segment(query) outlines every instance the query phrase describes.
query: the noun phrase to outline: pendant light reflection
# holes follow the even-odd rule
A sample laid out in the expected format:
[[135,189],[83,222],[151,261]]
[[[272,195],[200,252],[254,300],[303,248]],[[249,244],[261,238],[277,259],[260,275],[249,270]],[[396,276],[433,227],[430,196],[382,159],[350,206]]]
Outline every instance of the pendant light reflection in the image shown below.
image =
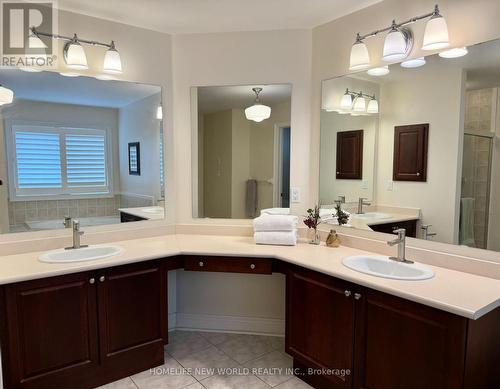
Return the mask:
[[380,113],[379,112],[379,109],[378,102],[375,97],[374,95],[370,101],[369,101],[367,109],[367,113],[376,114]]
[[343,96],[342,95],[341,103],[340,105],[342,110],[351,110],[352,108],[352,104],[353,102],[351,94],[350,95],[348,88]]
[[362,113],[366,111],[366,101],[362,94],[361,93],[355,98],[353,108],[353,112],[358,113]]
[[245,109],[245,115],[247,119],[256,122],[261,122],[269,118],[271,114],[271,107],[267,106],[260,103],[259,95],[262,91],[262,88],[252,88],[252,89],[256,96],[255,103],[251,106]]
[[12,103],[13,101],[14,96],[14,92],[11,90],[5,87],[0,84],[0,106]]
[[[325,109],[328,113],[333,111],[339,114],[349,114],[352,116],[360,116],[370,114],[378,114],[379,112],[378,102],[376,99],[375,95],[368,95],[363,93],[362,91],[358,92],[354,92],[347,88],[345,92],[342,96],[339,109]],[[368,104],[366,103],[368,98]]]
[[116,50],[114,41],[111,42],[111,47],[106,51],[104,59],[103,70],[105,73],[116,74],[122,74],[122,65],[120,55],[118,51]]
[[75,33],[73,39],[65,44],[63,52],[65,62],[68,68],[73,69],[84,70],[88,69],[88,65],[86,55],[83,47],[80,43],[76,34]]

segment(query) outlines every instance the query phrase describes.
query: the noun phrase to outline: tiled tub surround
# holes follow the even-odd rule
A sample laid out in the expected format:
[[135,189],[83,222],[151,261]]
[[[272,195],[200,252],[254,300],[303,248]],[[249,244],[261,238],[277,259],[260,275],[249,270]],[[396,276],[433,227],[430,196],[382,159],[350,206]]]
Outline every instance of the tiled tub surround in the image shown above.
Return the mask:
[[284,350],[284,338],[276,337],[214,332],[182,331],[174,331],[169,333],[169,343],[165,348],[165,364],[161,366],[103,386],[98,389],[148,389],[152,388],[191,389],[240,389],[244,388],[259,389],[275,388],[280,389],[311,389],[311,386],[291,375],[293,360]]
[[123,207],[136,207],[149,206],[153,205],[153,199],[125,194],[120,194],[113,197],[66,200],[45,200],[9,202],[9,222],[11,232],[30,231],[29,227],[24,223],[32,221],[61,220],[61,224],[65,216],[69,216],[73,218],[86,218],[110,216],[119,216],[118,208]]

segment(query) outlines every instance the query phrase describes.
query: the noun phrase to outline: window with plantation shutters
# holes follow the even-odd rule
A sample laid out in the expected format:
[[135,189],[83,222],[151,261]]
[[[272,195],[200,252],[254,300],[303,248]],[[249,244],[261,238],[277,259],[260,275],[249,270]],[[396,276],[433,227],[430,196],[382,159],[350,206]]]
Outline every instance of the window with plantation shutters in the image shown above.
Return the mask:
[[47,198],[70,198],[97,195],[112,195],[112,186],[110,180],[111,165],[107,133],[105,130],[91,129],[20,125],[12,125],[11,137],[13,144],[11,155],[9,157],[9,181],[15,185],[9,185],[10,194],[12,199]]

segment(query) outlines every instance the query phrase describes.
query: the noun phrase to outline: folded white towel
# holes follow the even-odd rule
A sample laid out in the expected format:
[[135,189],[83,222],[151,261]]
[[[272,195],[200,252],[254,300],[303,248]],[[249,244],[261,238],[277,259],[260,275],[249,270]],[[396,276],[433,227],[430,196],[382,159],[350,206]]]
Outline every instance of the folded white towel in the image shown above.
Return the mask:
[[254,232],[254,240],[256,244],[273,245],[282,245],[293,246],[297,244],[298,234],[296,229],[290,231],[270,231]]
[[262,215],[266,214],[269,215],[289,215],[290,213],[290,208],[268,208],[266,209],[262,209],[260,213]]
[[294,230],[297,226],[298,222],[298,217],[291,215],[269,215],[265,214],[258,217],[253,220],[253,226],[255,232],[269,231],[290,231]]

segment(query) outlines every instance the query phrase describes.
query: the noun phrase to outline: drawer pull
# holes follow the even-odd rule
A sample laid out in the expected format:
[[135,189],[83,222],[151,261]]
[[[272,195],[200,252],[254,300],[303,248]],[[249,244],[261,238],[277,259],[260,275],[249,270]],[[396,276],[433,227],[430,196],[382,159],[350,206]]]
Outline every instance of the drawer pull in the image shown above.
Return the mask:
[[203,267],[204,266],[204,262],[202,261],[200,261],[199,264],[200,267]]
[[101,276],[99,279],[100,282],[104,282],[105,280],[105,276]]
[[355,300],[360,300],[362,296],[360,293],[355,293],[354,296]]
[[95,279],[94,278],[90,278],[89,281],[90,284],[94,284],[95,283]]
[[344,293],[346,297],[350,297],[352,293],[352,292],[348,290],[347,291],[346,289]]
[[253,271],[254,270],[256,266],[254,265],[256,264],[251,264],[250,267]]

